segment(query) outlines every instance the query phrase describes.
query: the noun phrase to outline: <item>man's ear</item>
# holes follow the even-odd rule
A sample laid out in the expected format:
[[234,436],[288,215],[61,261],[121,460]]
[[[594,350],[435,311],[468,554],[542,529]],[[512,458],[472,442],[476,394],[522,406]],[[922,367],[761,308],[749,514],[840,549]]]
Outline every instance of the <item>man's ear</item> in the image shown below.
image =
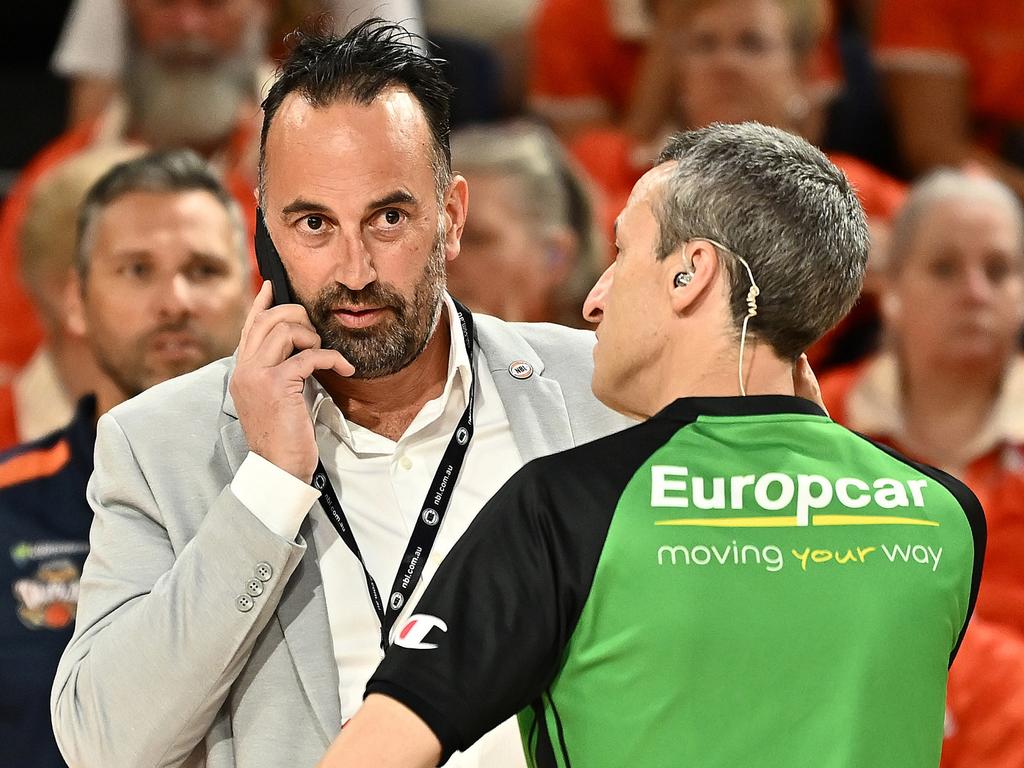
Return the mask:
[[[673,310],[677,315],[691,312],[710,295],[719,273],[719,259],[715,248],[708,241],[694,240],[686,243],[674,253],[665,258],[666,267],[664,271],[667,288],[670,293],[670,302]],[[686,277],[676,281],[676,275],[682,273]]]
[[83,293],[84,285],[77,269],[71,268],[62,293],[64,324],[70,334],[82,339],[86,338],[88,334],[88,324],[86,319]]
[[468,211],[469,199],[468,184],[465,178],[456,173],[453,178],[445,200],[444,211],[444,236],[446,260],[451,261],[458,257],[461,247],[461,239]]

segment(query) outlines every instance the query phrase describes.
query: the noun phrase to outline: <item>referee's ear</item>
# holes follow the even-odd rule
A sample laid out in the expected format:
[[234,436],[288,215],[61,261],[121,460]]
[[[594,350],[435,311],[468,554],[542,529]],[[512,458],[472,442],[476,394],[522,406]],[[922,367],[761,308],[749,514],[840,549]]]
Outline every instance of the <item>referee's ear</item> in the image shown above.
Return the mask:
[[[664,280],[670,295],[670,301],[673,311],[678,315],[690,315],[706,304],[715,293],[714,289],[721,273],[717,251],[711,243],[701,240],[693,240],[686,243],[676,252],[665,258]],[[689,279],[676,279],[680,273],[687,275]],[[722,296],[728,302],[727,292]]]

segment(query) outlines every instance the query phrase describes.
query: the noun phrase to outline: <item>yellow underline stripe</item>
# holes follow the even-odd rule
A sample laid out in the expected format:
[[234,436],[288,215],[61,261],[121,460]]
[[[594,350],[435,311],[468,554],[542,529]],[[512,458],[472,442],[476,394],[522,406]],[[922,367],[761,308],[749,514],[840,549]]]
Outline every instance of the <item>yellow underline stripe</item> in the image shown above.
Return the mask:
[[700,526],[723,527],[797,527],[797,516],[777,516],[775,517],[746,517],[724,518],[680,519],[656,521],[654,525],[663,526]]
[[939,523],[934,521],[902,517],[884,516],[831,515],[813,515],[813,524],[817,526],[869,525],[913,525],[939,527]]
[[[656,521],[655,526],[735,527],[797,527],[797,516],[767,516],[765,517],[752,517],[676,519]],[[812,526],[886,525],[912,525],[936,527],[940,526],[939,522],[912,518],[889,516],[829,515],[813,515]]]

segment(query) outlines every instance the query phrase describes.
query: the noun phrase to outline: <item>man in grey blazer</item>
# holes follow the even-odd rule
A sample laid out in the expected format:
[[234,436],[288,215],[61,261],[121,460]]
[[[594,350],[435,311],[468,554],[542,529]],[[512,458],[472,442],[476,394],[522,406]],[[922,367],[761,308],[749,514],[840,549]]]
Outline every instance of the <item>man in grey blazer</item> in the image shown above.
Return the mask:
[[[389,628],[406,625],[421,590],[484,501],[525,461],[610,433],[626,422],[596,402],[590,390],[593,334],[547,325],[513,325],[467,312],[444,291],[444,263],[456,257],[468,205],[466,181],[451,171],[448,144],[448,88],[437,64],[408,45],[401,29],[370,21],[339,39],[301,38],[264,104],[259,201],[297,303],[275,303],[268,283],[256,298],[235,356],[156,387],[114,410],[99,422],[95,472],[88,491],[95,518],[82,579],[76,633],[58,668],[51,703],[57,741],[70,764],[90,766],[312,766],[359,704],[363,686],[390,642],[416,643],[415,634],[396,638]],[[524,764],[516,730],[508,726],[478,752],[455,755],[451,766],[516,766]]]

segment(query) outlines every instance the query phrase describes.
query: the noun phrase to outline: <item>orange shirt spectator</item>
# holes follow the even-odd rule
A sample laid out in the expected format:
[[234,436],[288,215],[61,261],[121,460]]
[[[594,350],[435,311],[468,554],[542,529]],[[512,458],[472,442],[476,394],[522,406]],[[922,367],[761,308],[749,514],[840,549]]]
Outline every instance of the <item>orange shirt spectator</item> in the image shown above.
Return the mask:
[[879,5],[876,28],[876,47],[878,59],[883,66],[915,69],[966,73],[969,79],[970,107],[976,119],[1004,125],[1008,122],[1024,123],[1024,92],[1021,88],[1021,78],[1024,71],[1024,3],[1016,0],[883,0]]
[[532,109],[551,122],[556,129],[569,128],[566,133],[582,125],[614,121],[625,113],[639,62],[644,50],[647,20],[636,10],[639,4],[612,0],[542,0],[532,28],[532,62],[529,80],[529,102]]
[[879,5],[876,32],[876,60],[883,75],[899,144],[908,168],[916,174],[941,166],[966,168],[979,163],[1024,199],[1024,93],[1019,86],[1024,67],[1024,4],[1017,0],[884,0]]
[[[972,489],[982,503],[988,524],[988,541],[982,582],[975,615],[1010,628],[1024,641],[1024,357],[1013,362],[987,425],[980,431],[972,445],[974,457],[960,478]],[[833,420],[911,455],[896,437],[903,431],[900,377],[895,356],[887,353],[825,375],[821,381],[822,396]]]
[[1024,642],[1015,634],[1000,626],[980,619],[976,616],[972,621],[950,672],[947,693],[946,735],[943,744],[940,768],[1020,768],[1024,763]]

